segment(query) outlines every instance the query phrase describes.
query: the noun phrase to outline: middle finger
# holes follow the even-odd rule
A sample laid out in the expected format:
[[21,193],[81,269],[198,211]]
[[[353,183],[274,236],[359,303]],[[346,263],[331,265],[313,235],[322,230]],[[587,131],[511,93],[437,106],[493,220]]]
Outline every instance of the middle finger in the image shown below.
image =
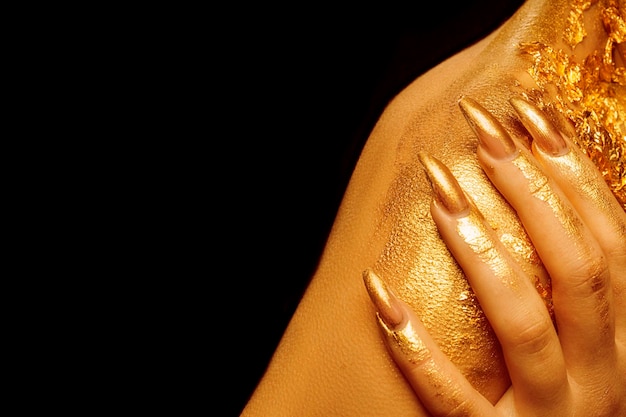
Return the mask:
[[475,206],[470,202],[448,168],[434,157],[420,152],[420,158],[435,193],[435,198],[431,206],[431,214],[446,244],[462,268],[481,306],[501,344],[511,379],[518,395],[543,407],[550,405],[553,398],[561,398],[567,381],[561,348],[550,316],[535,288],[531,279],[508,251]]

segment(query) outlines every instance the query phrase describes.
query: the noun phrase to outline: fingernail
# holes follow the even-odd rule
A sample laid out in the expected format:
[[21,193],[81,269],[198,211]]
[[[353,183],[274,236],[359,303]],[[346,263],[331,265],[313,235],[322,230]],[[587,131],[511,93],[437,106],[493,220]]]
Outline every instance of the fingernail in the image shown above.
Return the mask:
[[480,144],[487,152],[491,156],[498,159],[503,159],[511,156],[517,154],[517,149],[515,144],[508,133],[495,117],[476,101],[468,97],[463,97],[457,102],[466,120],[479,140]]
[[372,270],[368,269],[363,272],[363,278],[365,286],[370,297],[377,310],[379,317],[389,329],[394,329],[402,323],[404,319],[403,310],[398,301],[398,299],[380,278]]
[[569,150],[560,132],[541,110],[533,104],[520,98],[511,98],[510,102],[513,107],[519,116],[521,122],[531,135],[536,144],[544,151],[549,154],[555,156],[560,156],[566,154]]
[[421,151],[418,155],[420,161],[424,168],[431,186],[435,195],[436,200],[451,214],[460,214],[466,212],[469,208],[469,203],[464,193],[456,179],[448,168],[442,162],[430,155]]
[[406,360],[414,364],[422,363],[432,356],[430,351],[420,336],[418,328],[420,324],[413,322],[410,314],[405,315],[405,311],[399,300],[395,295],[375,273],[368,268],[363,274],[364,283],[371,299],[377,309],[378,324],[385,335],[389,347]]

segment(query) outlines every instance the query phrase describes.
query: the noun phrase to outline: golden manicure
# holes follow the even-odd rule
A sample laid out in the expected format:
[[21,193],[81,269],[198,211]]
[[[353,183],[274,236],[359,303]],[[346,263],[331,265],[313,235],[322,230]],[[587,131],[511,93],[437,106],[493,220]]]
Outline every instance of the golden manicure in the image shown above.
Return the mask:
[[370,297],[377,309],[378,324],[386,336],[388,341],[392,343],[392,347],[398,348],[405,359],[412,363],[421,363],[432,355],[420,337],[411,320],[407,320],[404,313],[404,308],[396,296],[372,270],[368,269],[363,272],[364,283]]
[[363,272],[363,278],[365,286],[371,299],[377,310],[379,316],[389,327],[394,328],[401,324],[404,318],[404,314],[396,296],[389,289],[381,279],[371,270],[368,269]]
[[421,151],[418,155],[420,161],[424,168],[434,193],[437,201],[442,204],[447,211],[451,214],[466,214],[470,206],[468,201],[464,193],[456,179],[448,168],[442,162],[430,155]]
[[468,97],[463,97],[457,102],[466,120],[479,140],[482,147],[486,150],[488,154],[495,158],[500,159],[511,157],[517,154],[517,148],[514,142],[508,133],[496,118],[476,101]]
[[520,120],[524,126],[529,132],[540,148],[552,156],[560,156],[566,154],[569,150],[567,145],[558,129],[554,126],[540,109],[533,104],[520,98],[511,98],[510,102],[513,107],[519,116]]

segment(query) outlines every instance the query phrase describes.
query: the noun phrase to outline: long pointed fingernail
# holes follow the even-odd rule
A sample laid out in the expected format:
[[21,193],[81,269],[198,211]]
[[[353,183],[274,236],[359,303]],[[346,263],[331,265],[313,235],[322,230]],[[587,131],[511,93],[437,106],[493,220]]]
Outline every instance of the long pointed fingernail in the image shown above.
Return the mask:
[[540,148],[547,153],[554,156],[560,156],[566,154],[569,149],[560,132],[541,110],[533,104],[520,98],[511,98],[510,102],[513,107],[519,116],[520,120],[524,126],[529,132]]
[[420,161],[424,168],[434,193],[437,201],[451,214],[459,214],[464,213],[470,208],[469,203],[464,193],[456,179],[448,168],[442,162],[430,155],[421,151],[418,155]]
[[395,295],[378,276],[372,270],[368,269],[363,272],[363,277],[364,283],[371,300],[375,306],[380,319],[385,323],[388,328],[393,329],[400,325],[404,319],[403,309],[399,303],[398,299]]
[[398,355],[402,355],[403,359],[415,364],[422,363],[431,356],[431,352],[421,338],[418,329],[419,323],[413,323],[414,318],[409,314],[405,314],[405,310],[396,296],[374,272],[368,269],[363,274],[364,283],[371,299],[377,309],[378,324],[386,336],[388,345]]
[[508,133],[496,118],[475,100],[468,97],[463,97],[457,102],[465,118],[479,140],[481,145],[487,152],[491,156],[498,159],[503,159],[516,155],[517,151],[516,145]]

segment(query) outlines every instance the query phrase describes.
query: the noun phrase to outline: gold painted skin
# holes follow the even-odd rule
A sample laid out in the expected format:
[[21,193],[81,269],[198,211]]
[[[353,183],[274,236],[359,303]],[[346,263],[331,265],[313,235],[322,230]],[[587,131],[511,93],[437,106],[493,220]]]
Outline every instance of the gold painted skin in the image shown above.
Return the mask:
[[[584,172],[596,171],[596,167],[589,164],[581,158],[580,153],[570,152],[565,155],[559,157],[555,157],[547,154],[545,158],[550,158],[551,162],[560,167],[560,170],[568,173],[571,178],[591,177],[591,174],[579,175]],[[611,204],[604,193],[600,192],[596,183],[585,183],[580,185],[583,193],[593,196],[588,200],[593,202],[596,210],[604,209]],[[616,216],[609,216],[607,220],[611,223],[606,226],[615,230],[619,229],[619,223]],[[626,230],[624,230],[622,235],[626,236]]]
[[457,227],[457,232],[480,259],[485,264],[493,271],[495,276],[502,277],[503,282],[507,282],[512,273],[508,264],[497,251],[488,235],[488,229],[482,221],[482,216],[473,209],[469,215],[458,220]]
[[[436,156],[451,168],[452,172],[501,235],[501,240],[528,268],[529,241],[509,207],[485,180],[475,160],[466,150],[475,148],[475,141],[456,121],[457,110],[448,107],[459,97],[442,98],[438,95],[431,104],[427,98],[411,117],[421,122],[406,126],[397,146],[399,156],[396,167],[398,174],[390,188],[381,225],[388,228],[388,241],[374,269],[396,289],[400,297],[409,302],[440,343],[445,353],[457,363],[475,386],[481,391],[493,389],[495,380],[505,380],[500,354],[489,328],[468,288],[463,275],[452,258],[446,252],[429,217],[428,203],[420,193],[423,187],[415,170],[415,160],[408,155],[424,150]],[[567,119],[574,127],[570,132],[585,131],[578,140],[588,154],[613,155],[602,159],[595,157],[616,197],[624,203],[624,148],[626,139],[623,135],[624,107],[624,68],[617,68],[615,62],[605,59],[604,68],[617,74],[608,81],[597,76],[588,67],[590,61],[577,62],[568,48],[574,41],[577,46],[583,39],[582,13],[589,9],[580,2],[554,2],[544,2],[551,17],[534,25],[538,32],[506,34],[517,41],[512,59],[494,63],[489,59],[487,47],[472,64],[472,68],[448,90],[473,97],[486,106],[517,139],[530,143],[529,135],[516,119],[508,100],[518,95],[536,101],[562,129]],[[494,92],[489,82],[482,83],[495,71],[509,71],[514,75]],[[615,5],[608,2],[595,2],[592,11],[597,18],[607,14],[608,8],[615,21]],[[611,35],[598,41],[599,48],[606,48],[617,32],[622,32],[622,26],[613,25]],[[408,88],[424,98],[426,76]],[[545,281],[536,278],[546,274],[539,265],[536,272],[528,275],[545,291]],[[603,115],[592,125],[582,115],[595,111]],[[599,136],[605,139],[601,148],[588,138]],[[564,77],[560,72],[579,72],[581,77]],[[523,237],[522,241],[513,246],[509,236]],[[429,113],[440,106],[451,114]],[[444,129],[431,123],[445,123],[453,129]],[[559,37],[560,32],[569,34],[567,42]],[[568,20],[570,11],[581,19]],[[595,58],[597,49],[591,49],[588,55]],[[405,91],[397,101],[407,100]],[[420,140],[421,134],[430,134],[429,138]],[[607,161],[614,161],[609,170]],[[612,119],[607,114],[619,115]],[[503,56],[500,50],[494,55]]]
[[[576,0],[571,2],[570,13],[563,40],[570,48],[556,48],[540,41],[521,42],[520,49],[531,57],[532,65],[528,71],[537,86],[522,93],[530,99],[542,109],[558,114],[559,127],[589,156],[601,172],[622,207],[626,210],[626,4],[623,0]],[[589,34],[587,27],[594,24],[602,25],[607,33],[596,48],[577,60],[567,51],[572,48],[579,48]],[[585,12],[593,7],[598,9],[598,21],[585,23]]]
[[[360,276],[370,267],[414,310],[437,343],[483,395],[495,402],[510,384],[499,345],[463,274],[441,238],[429,212],[433,194],[418,157],[420,152],[431,154],[447,166],[501,240],[541,291],[550,292],[536,280],[545,273],[514,211],[491,184],[476,160],[477,138],[456,104],[462,95],[474,98],[496,117],[521,146],[530,144],[530,136],[509,101],[512,97],[525,97],[545,110],[548,118],[593,156],[618,199],[623,202],[623,150],[624,64],[622,27],[625,5],[616,3],[621,9],[614,11],[615,2],[595,2],[588,8],[578,0],[529,0],[499,30],[419,77],[391,101],[372,131],[356,165],[318,267],[264,377],[242,416],[346,416],[427,415],[386,351]],[[601,71],[594,71],[592,63],[601,63]],[[611,23],[609,32],[604,29],[607,18]]]
[[392,343],[402,351],[402,354],[406,360],[414,364],[422,364],[423,362],[431,357],[429,351],[419,336],[417,331],[413,326],[412,322],[406,321],[402,327],[396,329],[388,327],[387,323],[379,316],[378,317],[379,324],[387,337],[392,339]]

